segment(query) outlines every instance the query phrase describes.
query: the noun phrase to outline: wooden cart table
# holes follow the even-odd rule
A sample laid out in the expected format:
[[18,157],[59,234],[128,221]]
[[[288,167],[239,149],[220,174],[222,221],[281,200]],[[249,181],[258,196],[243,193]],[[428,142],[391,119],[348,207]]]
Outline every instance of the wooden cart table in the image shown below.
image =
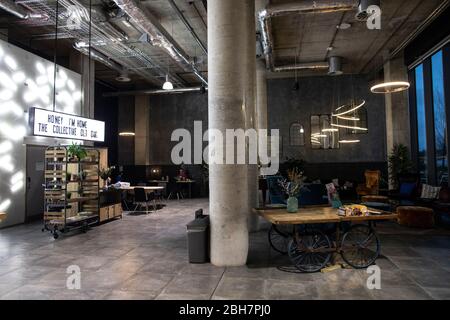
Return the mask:
[[355,268],[359,269],[366,268],[374,263],[380,254],[380,243],[373,226],[374,221],[396,220],[398,215],[391,213],[377,210],[373,210],[376,214],[361,216],[340,216],[337,209],[319,206],[313,207],[300,208],[298,214],[286,213],[286,209],[253,209],[253,212],[261,216],[272,224],[268,234],[269,242],[273,249],[282,254],[288,254],[293,265],[302,272],[318,272],[329,263],[334,253],[340,254],[346,263]]

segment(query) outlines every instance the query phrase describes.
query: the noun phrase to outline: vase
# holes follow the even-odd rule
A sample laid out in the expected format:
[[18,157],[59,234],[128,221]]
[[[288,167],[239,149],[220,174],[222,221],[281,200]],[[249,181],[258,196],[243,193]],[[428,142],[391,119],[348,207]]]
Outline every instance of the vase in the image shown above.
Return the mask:
[[298,198],[296,197],[289,197],[287,201],[287,209],[288,213],[297,213],[298,211]]

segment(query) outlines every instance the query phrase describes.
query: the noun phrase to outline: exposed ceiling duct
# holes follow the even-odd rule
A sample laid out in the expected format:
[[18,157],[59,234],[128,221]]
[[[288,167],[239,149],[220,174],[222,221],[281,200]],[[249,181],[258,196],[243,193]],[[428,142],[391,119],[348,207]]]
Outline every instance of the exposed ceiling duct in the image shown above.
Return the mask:
[[329,63],[327,62],[316,62],[314,63],[301,63],[297,64],[287,65],[276,67],[274,67],[273,71],[276,72],[286,72],[298,70],[319,70],[328,69],[329,67]]
[[355,19],[362,22],[367,21],[370,15],[371,15],[368,11],[369,7],[374,5],[380,7],[380,0],[360,0],[360,3],[357,9],[357,12],[355,16]]
[[73,47],[80,52],[86,55],[90,55],[93,59],[105,65],[121,74],[125,72],[124,68],[122,66],[115,62],[110,59],[105,55],[93,48],[92,47],[89,51],[89,47],[84,45],[83,43],[77,42],[75,43],[74,43]]
[[[167,68],[161,65],[161,54],[165,56],[164,51],[155,57],[152,52],[145,51],[145,45],[138,45],[134,39],[130,39],[123,29],[119,29],[110,22],[108,17],[101,7],[95,5],[92,9],[92,23],[90,28],[90,23],[89,10],[82,3],[77,0],[59,0],[59,20],[68,17],[73,10],[77,10],[77,14],[81,17],[78,27],[72,28],[69,24],[61,26],[58,30],[58,39],[66,38],[70,38],[75,40],[74,48],[86,55],[89,55],[89,30],[91,30],[91,50],[92,58],[106,65],[116,71],[121,75],[125,71],[135,74],[158,86],[161,86],[167,73]],[[24,12],[33,12],[49,17],[46,21],[31,18],[22,20],[22,23],[28,26],[51,26],[55,25],[56,19],[55,3],[51,3],[47,1],[38,1],[34,0],[26,3],[26,7]],[[170,77],[173,83],[179,87],[183,87],[187,84],[184,79],[180,78],[177,74],[171,73]],[[55,33],[44,35],[43,39],[55,39]]]
[[166,51],[174,60],[180,63],[184,67],[185,71],[191,71],[207,86],[207,80],[198,70],[193,59],[182,49],[161,25],[159,22],[142,4],[135,0],[113,0],[121,10],[123,10],[130,18],[130,22],[139,28],[147,34],[152,45],[160,47]]
[[343,74],[342,67],[342,58],[337,56],[331,56],[329,59],[329,69],[328,74],[332,76],[341,75]]
[[6,11],[11,14],[12,14],[21,19],[41,19],[46,17],[42,15],[37,13],[30,12],[23,7],[15,3],[14,1],[10,0],[0,0],[0,9],[2,9]]
[[[328,13],[355,10],[361,2],[358,0],[342,0],[338,1],[328,0],[319,1],[307,0],[304,0],[295,2],[283,4],[269,5],[263,10],[259,12],[258,17],[261,27],[262,41],[267,68],[272,71],[285,71],[305,68],[300,63],[294,69],[291,67],[275,66],[273,54],[274,47],[273,42],[273,37],[271,33],[271,18],[276,17],[293,14]],[[326,68],[314,68],[315,65],[322,65],[324,62],[318,62],[316,63],[311,63],[312,69],[321,69]]]

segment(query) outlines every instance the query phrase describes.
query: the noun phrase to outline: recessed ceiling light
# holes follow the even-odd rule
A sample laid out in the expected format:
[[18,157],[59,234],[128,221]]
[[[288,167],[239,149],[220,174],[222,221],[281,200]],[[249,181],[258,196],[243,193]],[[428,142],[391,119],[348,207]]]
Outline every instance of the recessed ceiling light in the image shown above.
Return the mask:
[[346,30],[350,28],[351,28],[352,25],[349,23],[342,23],[339,25],[337,25],[337,28],[341,30]]

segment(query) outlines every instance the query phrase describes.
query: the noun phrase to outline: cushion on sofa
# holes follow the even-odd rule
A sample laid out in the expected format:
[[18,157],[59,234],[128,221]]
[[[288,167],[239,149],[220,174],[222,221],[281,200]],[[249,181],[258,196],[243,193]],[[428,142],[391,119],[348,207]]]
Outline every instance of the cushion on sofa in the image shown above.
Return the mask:
[[401,183],[400,187],[399,194],[401,197],[412,197],[416,187],[416,183],[412,182],[403,182],[405,183]]
[[438,199],[441,188],[442,187],[434,187],[430,185],[425,184],[422,187],[421,199]]

